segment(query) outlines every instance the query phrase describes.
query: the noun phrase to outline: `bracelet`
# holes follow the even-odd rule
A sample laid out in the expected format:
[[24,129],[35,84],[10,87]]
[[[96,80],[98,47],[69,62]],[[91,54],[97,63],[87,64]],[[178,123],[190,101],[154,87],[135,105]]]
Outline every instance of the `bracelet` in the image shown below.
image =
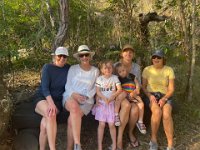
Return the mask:
[[164,98],[165,102],[169,101],[168,100],[168,98]]

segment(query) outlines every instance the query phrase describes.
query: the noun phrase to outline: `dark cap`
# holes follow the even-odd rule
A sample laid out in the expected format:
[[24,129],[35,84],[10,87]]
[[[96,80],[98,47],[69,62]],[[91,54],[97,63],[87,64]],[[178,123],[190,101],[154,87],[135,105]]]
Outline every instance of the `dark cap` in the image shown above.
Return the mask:
[[133,47],[129,44],[125,44],[122,49],[122,52],[129,49],[130,50],[134,52],[134,51]]
[[153,56],[155,56],[164,57],[164,53],[163,50],[155,50],[152,55]]

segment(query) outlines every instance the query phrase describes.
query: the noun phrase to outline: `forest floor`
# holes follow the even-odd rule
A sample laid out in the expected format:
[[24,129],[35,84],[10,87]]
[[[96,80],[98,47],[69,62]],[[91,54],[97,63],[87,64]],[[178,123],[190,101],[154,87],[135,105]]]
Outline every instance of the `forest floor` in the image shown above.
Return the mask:
[[[179,106],[177,111],[173,116],[174,120],[175,134],[174,138],[176,150],[200,150],[200,120],[190,116],[188,109],[189,104],[185,102],[181,102],[178,106]],[[40,72],[38,72],[27,70],[23,70],[25,71],[17,72],[10,74],[6,75],[5,80],[9,88],[9,90],[13,98],[14,105],[27,101],[29,101],[30,96],[32,95],[39,84],[40,76]],[[98,122],[94,120],[94,117],[90,115],[89,117],[84,117],[83,122],[81,136],[81,142],[84,150],[93,150],[97,149],[97,130]],[[12,150],[13,141],[15,134],[14,130],[13,130],[11,125],[10,125],[7,132],[4,135],[5,138],[0,142],[0,150]],[[62,150],[66,149],[66,124],[58,124],[57,145],[57,149]],[[135,133],[140,142],[140,146],[134,149],[143,150],[148,150],[148,145],[150,138],[150,129],[149,127],[146,135],[140,134],[136,128]],[[166,137],[161,123],[158,135],[159,147],[160,150],[166,149]],[[111,143],[108,126],[105,130],[104,139],[103,144],[104,142],[104,149],[108,149]],[[127,132],[127,127],[124,136],[123,140],[125,150],[129,150],[133,149],[129,143]],[[179,102],[181,100],[176,100]]]

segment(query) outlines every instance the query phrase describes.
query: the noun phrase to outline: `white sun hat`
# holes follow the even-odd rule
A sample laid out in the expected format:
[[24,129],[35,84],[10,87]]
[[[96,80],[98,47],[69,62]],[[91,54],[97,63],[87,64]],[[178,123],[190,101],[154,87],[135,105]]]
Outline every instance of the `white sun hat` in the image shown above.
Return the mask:
[[73,54],[73,57],[77,59],[79,59],[79,55],[82,54],[88,54],[89,53],[91,57],[92,58],[95,54],[95,52],[91,52],[91,51],[87,45],[80,45],[78,48],[78,49],[77,53]]

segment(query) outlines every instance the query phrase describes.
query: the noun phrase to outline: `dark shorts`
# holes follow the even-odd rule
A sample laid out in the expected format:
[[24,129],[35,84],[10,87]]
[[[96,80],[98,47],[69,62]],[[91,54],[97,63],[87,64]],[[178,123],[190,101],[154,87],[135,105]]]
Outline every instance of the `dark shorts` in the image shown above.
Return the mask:
[[[62,104],[62,97],[58,98],[54,97],[52,97],[54,101],[54,103],[59,111],[60,113],[63,109]],[[43,95],[39,93],[35,93],[35,95],[33,97],[34,101],[33,99],[34,103],[34,104],[36,108],[37,103],[41,101],[42,100],[46,100],[46,99]]]
[[[155,92],[153,93],[152,91],[151,95],[152,94],[157,98],[157,102],[159,102],[160,98],[161,98],[165,95],[159,92]],[[150,101],[148,97],[146,95],[144,99],[144,104],[149,107]],[[173,99],[172,97],[168,98],[167,102],[166,103],[166,104],[170,104],[172,107],[173,109],[173,100],[171,99]]]

